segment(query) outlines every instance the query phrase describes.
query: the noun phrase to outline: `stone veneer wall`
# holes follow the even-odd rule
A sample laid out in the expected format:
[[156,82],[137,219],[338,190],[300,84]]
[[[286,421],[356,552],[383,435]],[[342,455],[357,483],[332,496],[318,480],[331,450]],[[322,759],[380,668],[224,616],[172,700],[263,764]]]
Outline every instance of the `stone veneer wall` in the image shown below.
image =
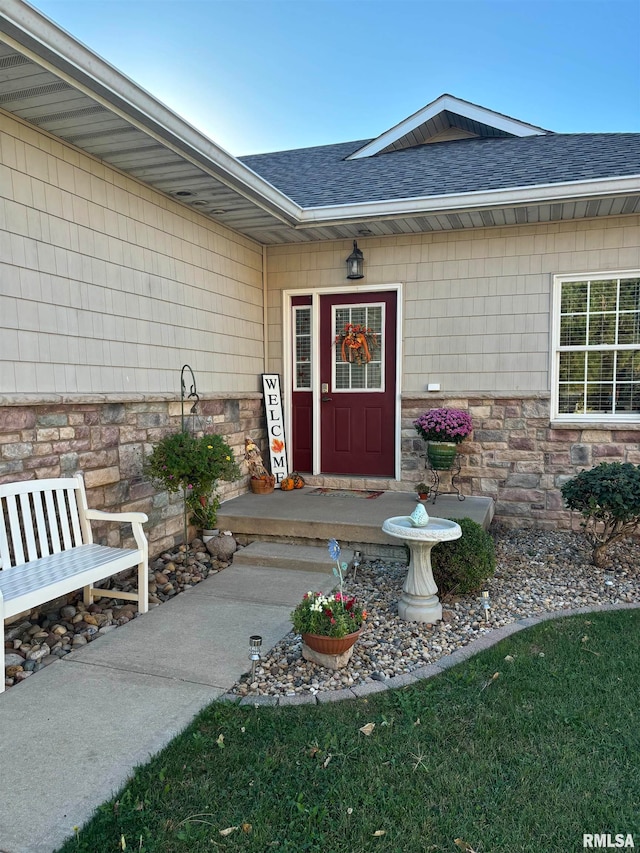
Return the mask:
[[[571,515],[564,507],[559,487],[576,473],[604,462],[621,461],[640,465],[640,420],[634,424],[551,425],[549,395],[510,396],[490,394],[460,399],[427,396],[405,397],[402,402],[402,481],[414,484],[425,478],[424,462],[420,455],[425,453],[425,445],[413,427],[413,421],[425,410],[442,406],[468,410],[475,424],[472,438],[460,444],[461,462],[460,482],[463,494],[492,497],[496,503],[496,518],[509,527],[571,528]],[[449,474],[443,476],[443,489],[447,489]]]
[[[83,471],[89,507],[109,511],[143,511],[150,517],[145,529],[149,542],[150,556],[154,556],[182,541],[183,509],[181,498],[156,490],[142,474],[143,457],[151,450],[151,446],[166,434],[180,429],[182,406],[173,395],[138,395],[133,398],[78,395],[43,399],[0,397],[0,483],[31,479],[57,478]],[[265,435],[261,393],[234,396],[228,394],[200,400],[196,425],[205,430],[222,434],[234,451],[235,458],[242,462],[245,435],[260,441]],[[94,524],[94,539],[116,546],[122,544],[119,525],[98,525]],[[219,493],[224,500],[246,491],[247,477],[240,481],[220,484]],[[190,403],[185,405],[185,415],[189,413]]]
[[[572,519],[563,506],[559,487],[570,477],[603,461],[627,461],[640,465],[640,423],[624,425],[551,426],[549,395],[516,395],[480,394],[476,397],[457,398],[428,395],[405,396],[402,401],[402,481],[322,476],[306,478],[309,484],[346,488],[382,488],[406,490],[424,478],[424,443],[415,432],[412,421],[426,409],[444,406],[467,409],[474,420],[473,437],[460,445],[462,494],[492,497],[496,503],[496,518],[506,525],[569,528]],[[172,547],[182,539],[183,521],[181,498],[157,492],[142,474],[142,460],[153,444],[167,433],[181,428],[181,403],[172,395],[98,396],[34,398],[0,397],[0,483],[18,480],[67,476],[83,470],[90,507],[110,511],[145,511],[150,518],[146,528],[152,557]],[[199,426],[222,434],[233,449],[237,459],[242,460],[244,439],[247,435],[264,444],[265,435],[261,394],[222,395],[199,401]],[[120,528],[115,525],[94,526],[95,540],[120,545]],[[220,494],[225,500],[246,491],[247,477],[235,483],[220,483]],[[442,474],[443,490],[448,489],[448,474]]]

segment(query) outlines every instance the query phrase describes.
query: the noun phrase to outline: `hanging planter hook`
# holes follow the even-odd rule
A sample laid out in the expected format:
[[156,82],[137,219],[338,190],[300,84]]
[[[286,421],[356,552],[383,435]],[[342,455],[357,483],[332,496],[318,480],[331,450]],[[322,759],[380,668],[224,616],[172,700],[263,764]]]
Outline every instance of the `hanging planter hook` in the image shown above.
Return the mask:
[[[193,415],[197,414],[197,408],[200,398],[197,392],[195,376],[193,371],[190,365],[186,364],[182,366],[181,375],[181,429],[183,433],[185,429],[184,405],[186,400],[194,399],[194,402],[190,410],[190,414]],[[187,369],[191,375],[192,383],[188,394],[186,394],[186,386],[184,374]]]

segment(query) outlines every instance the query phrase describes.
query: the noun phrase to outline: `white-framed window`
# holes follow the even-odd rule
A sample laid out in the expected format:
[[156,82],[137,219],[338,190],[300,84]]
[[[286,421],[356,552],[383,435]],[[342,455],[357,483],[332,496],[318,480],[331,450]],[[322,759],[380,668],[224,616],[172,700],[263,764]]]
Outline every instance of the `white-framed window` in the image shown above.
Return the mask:
[[293,306],[294,327],[293,344],[294,391],[302,391],[311,390],[312,386],[311,306]]
[[554,276],[554,303],[552,381],[553,418],[560,421],[589,421],[640,422],[640,270],[628,272],[605,272],[581,275]]

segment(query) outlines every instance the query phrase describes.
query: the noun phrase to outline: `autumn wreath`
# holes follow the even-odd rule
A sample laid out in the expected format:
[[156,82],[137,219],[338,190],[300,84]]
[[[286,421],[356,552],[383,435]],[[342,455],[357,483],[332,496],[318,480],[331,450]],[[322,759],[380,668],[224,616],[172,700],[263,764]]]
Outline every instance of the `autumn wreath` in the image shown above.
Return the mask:
[[371,328],[358,324],[347,323],[336,336],[336,345],[340,345],[342,361],[360,364],[365,364],[371,361],[379,347],[378,336]]

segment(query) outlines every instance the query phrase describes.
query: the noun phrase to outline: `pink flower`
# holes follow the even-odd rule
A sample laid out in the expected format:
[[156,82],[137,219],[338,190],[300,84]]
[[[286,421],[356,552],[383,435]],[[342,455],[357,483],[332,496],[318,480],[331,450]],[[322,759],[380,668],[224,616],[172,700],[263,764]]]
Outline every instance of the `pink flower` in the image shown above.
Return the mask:
[[442,408],[435,408],[424,413],[414,421],[414,427],[425,441],[448,441],[459,443],[472,432],[473,426],[471,418],[467,412],[462,410]]

